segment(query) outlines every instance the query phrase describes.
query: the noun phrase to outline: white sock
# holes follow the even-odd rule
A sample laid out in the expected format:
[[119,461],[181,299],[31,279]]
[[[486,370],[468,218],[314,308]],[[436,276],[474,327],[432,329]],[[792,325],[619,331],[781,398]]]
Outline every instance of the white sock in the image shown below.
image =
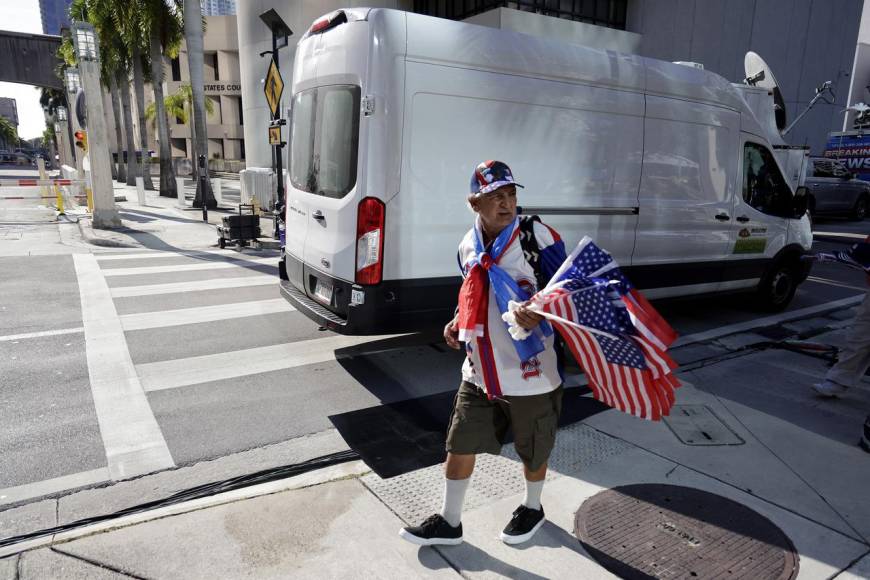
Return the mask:
[[455,527],[459,525],[461,521],[461,514],[464,501],[464,497],[471,478],[456,480],[445,478],[445,489],[443,505],[440,514],[451,526]]
[[526,480],[526,494],[522,505],[534,510],[541,510],[541,495],[545,480],[537,481],[533,482],[533,481]]

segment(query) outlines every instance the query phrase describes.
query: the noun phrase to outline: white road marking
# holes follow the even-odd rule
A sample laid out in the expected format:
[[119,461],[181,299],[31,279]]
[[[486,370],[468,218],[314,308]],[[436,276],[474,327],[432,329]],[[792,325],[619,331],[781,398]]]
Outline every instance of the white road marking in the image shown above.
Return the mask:
[[73,258],[79,285],[85,338],[86,356],[93,399],[111,477],[116,480],[174,467],[174,463],[162,433],[150,407],[130,356],[123,330],[108,287],[95,258],[92,254],[74,254]]
[[[859,233],[835,232],[831,232],[813,231],[814,240],[812,241],[816,241],[815,236],[825,236],[842,237],[846,237],[853,238],[857,240],[864,240],[868,235]],[[825,240],[818,240],[821,241],[827,241]]]
[[157,391],[234,378],[335,360],[335,350],[360,345],[402,335],[385,335],[381,336],[337,336],[201,356],[142,364],[136,366],[136,370],[143,386],[146,391]]
[[750,330],[806,317],[821,312],[849,306],[860,302],[864,299],[863,295],[853,296],[835,301],[796,310],[725,326],[689,335],[679,337],[671,347],[672,348],[710,340]]
[[185,282],[124,287],[110,288],[111,296],[115,298],[156,295],[174,293],[246,287],[272,284],[278,286],[278,277],[269,275],[259,275],[234,278],[223,278]]
[[[238,262],[216,261],[210,261],[187,264],[145,267],[139,267],[108,269],[102,270],[104,276],[111,277],[155,274],[207,270],[214,270],[245,267]],[[269,258],[259,258],[246,261],[247,264],[257,264],[272,265],[277,268],[277,259],[273,257]]]
[[0,505],[10,504],[59,492],[104,482],[112,480],[108,468],[100,468],[95,470],[77,473],[46,480],[0,490]]
[[35,338],[80,333],[84,331],[84,327],[74,327],[76,328],[71,328],[36,332],[11,335],[0,336],[0,342],[13,341]]
[[807,281],[828,285],[850,289],[859,291],[864,293],[867,289],[867,286],[862,287],[845,283],[839,281],[813,276],[808,276]]
[[154,312],[150,312],[122,315],[121,323],[124,330],[129,331],[176,326],[190,324],[217,321],[283,312],[291,312],[296,311],[283,297],[277,299],[189,308]]
[[106,253],[95,254],[99,262],[108,261],[143,259],[168,258],[177,257],[200,257],[210,255],[220,256],[240,253],[232,250],[211,250],[207,251],[154,251]]

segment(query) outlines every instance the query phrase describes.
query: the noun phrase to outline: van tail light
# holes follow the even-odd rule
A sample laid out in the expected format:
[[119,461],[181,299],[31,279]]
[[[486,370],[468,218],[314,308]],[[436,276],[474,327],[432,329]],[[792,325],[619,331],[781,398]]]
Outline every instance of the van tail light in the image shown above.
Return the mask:
[[356,269],[355,282],[362,285],[373,285],[381,282],[383,271],[383,257],[385,206],[381,200],[368,197],[360,201],[358,208],[357,223]]
[[322,17],[313,23],[308,32],[308,34],[315,34],[323,32],[341,24],[348,22],[346,12],[338,10]]

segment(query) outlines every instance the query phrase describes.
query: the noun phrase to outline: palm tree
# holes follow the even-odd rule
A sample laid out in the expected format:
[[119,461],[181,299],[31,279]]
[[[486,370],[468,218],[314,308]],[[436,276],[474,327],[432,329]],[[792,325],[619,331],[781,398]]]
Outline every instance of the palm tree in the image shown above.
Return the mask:
[[177,193],[174,169],[172,165],[169,127],[163,92],[164,71],[163,64],[165,57],[173,58],[177,55],[182,37],[182,23],[177,6],[168,4],[166,0],[141,0],[143,7],[143,28],[149,32],[141,36],[149,39],[149,50],[151,69],[151,77],[156,115],[159,146],[160,174],[160,196],[176,197]]
[[[180,123],[189,125],[191,132],[191,140],[195,139],[195,131],[193,125],[190,121],[189,111],[193,111],[193,94],[191,86],[185,83],[179,86],[178,91],[164,98],[164,105],[168,115],[177,119]],[[150,103],[145,112],[145,116],[153,125],[156,114],[155,103]],[[214,104],[209,100],[205,100],[205,107],[207,115],[212,115],[214,112]],[[191,161],[193,169],[194,179],[198,179],[198,173],[196,164],[196,160],[192,157]]]
[[142,155],[141,171],[146,189],[153,190],[154,186],[151,180],[150,169],[145,166],[145,154],[149,142],[145,120],[144,86],[146,73],[150,67],[149,52],[145,33],[144,2],[140,0],[130,0],[127,2],[118,4],[118,27],[125,44],[130,54],[132,64],[134,97],[136,103],[139,139]]
[[[210,188],[208,184],[208,140],[205,118],[204,76],[203,71],[203,18],[200,0],[186,0],[183,4],[185,37],[187,47],[190,78],[193,94],[193,110],[194,130],[193,141],[197,159],[195,165],[200,173],[207,177],[197,179],[196,196],[193,203],[193,207],[202,207],[203,204],[210,209],[216,207],[216,201],[210,193]],[[206,184],[205,191],[201,191],[201,182]],[[199,160],[203,160],[203,167],[199,167]]]
[[120,183],[126,183],[126,168],[123,162],[122,152],[123,150],[123,139],[122,135],[123,131],[123,121],[121,115],[120,97],[114,74],[112,74],[108,80],[110,92],[110,98],[114,121],[116,148],[116,157],[115,161],[112,165],[113,173],[113,179],[115,179]]
[[18,142],[18,137],[16,128],[7,118],[0,116],[0,138],[7,143],[7,147],[11,145],[13,148]]

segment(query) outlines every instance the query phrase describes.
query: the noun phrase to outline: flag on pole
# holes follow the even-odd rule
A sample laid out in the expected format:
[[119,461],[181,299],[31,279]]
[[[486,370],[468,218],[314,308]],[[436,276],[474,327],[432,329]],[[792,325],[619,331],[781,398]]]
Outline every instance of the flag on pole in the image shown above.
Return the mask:
[[530,308],[542,314],[563,337],[571,353],[584,370],[595,398],[616,409],[646,419],[657,420],[668,414],[674,402],[674,390],[681,385],[673,373],[677,366],[667,353],[667,349],[676,339],[676,333],[624,276],[610,255],[585,237],[553,276],[547,286],[532,297]]

